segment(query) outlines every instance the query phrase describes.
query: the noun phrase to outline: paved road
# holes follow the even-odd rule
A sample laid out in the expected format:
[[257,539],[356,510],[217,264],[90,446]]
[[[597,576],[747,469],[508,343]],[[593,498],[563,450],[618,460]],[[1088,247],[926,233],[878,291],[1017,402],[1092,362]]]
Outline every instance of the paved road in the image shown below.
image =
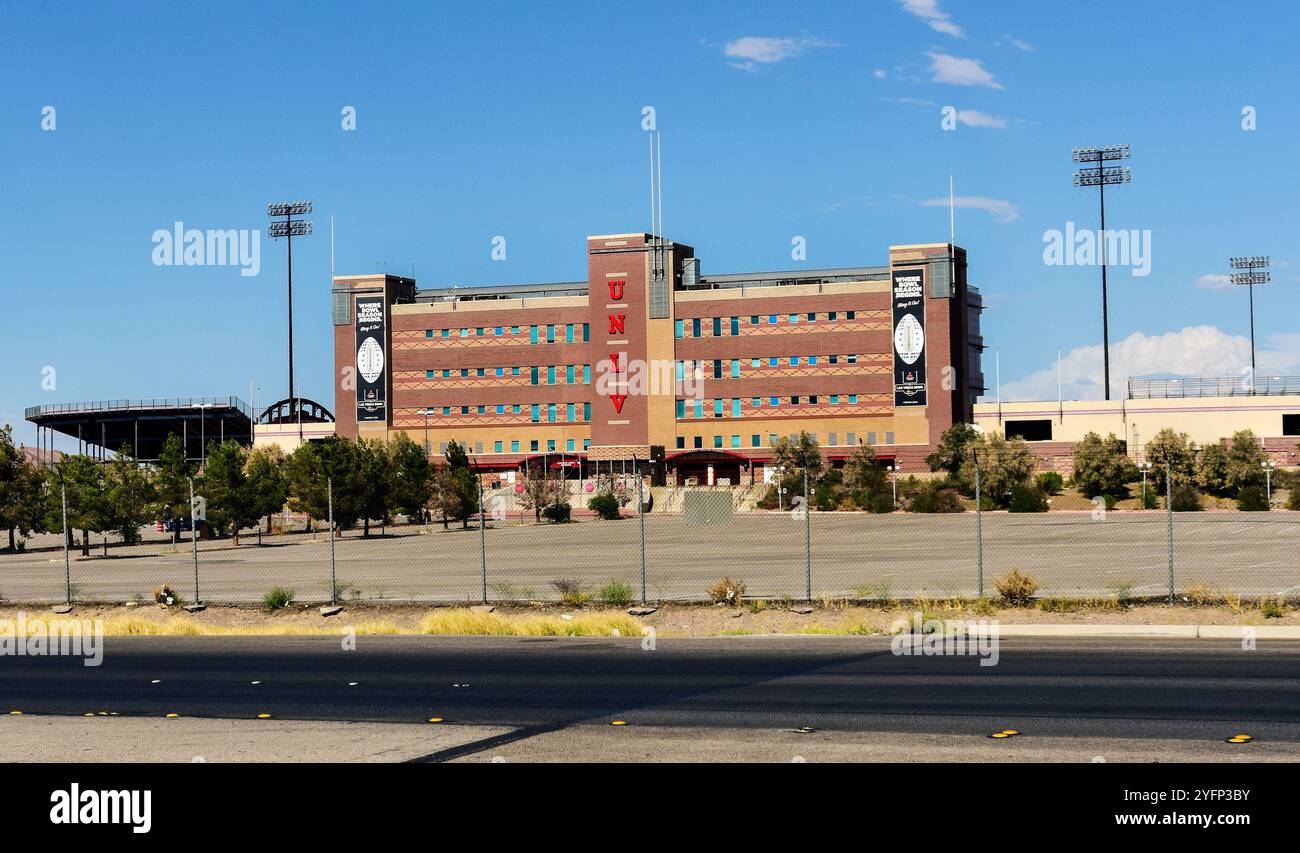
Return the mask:
[[[982,668],[974,657],[899,657],[879,638],[786,638],[660,639],[652,651],[628,639],[361,637],[354,652],[331,638],[109,638],[102,667],[84,667],[77,658],[1,658],[0,703],[25,714],[0,725],[0,761],[18,754],[29,760],[67,755],[60,739],[34,737],[37,721],[59,714],[69,725],[86,713],[112,712],[139,737],[166,738],[164,715],[246,721],[232,736],[256,730],[261,712],[280,720],[422,725],[439,716],[444,727],[480,726],[484,736],[460,737],[456,745],[403,738],[401,751],[387,757],[442,759],[612,758],[635,745],[638,758],[699,757],[790,760],[790,749],[821,751],[825,757],[902,758],[909,748],[946,758],[1021,757],[1127,759],[1300,760],[1300,642],[1266,642],[1250,652],[1234,642],[1148,640],[1069,641],[1003,640],[998,665]],[[1004,753],[992,753],[988,733],[1010,727],[1024,732]],[[1243,748],[1223,743],[1225,737],[1244,731],[1257,739]],[[119,753],[99,758],[129,760],[131,739],[118,739]],[[610,723],[618,718],[638,730],[624,737]],[[807,736],[791,731],[805,725],[817,730]],[[80,729],[92,742],[97,730]]]
[[[1042,515],[983,514],[983,559],[986,590],[996,576],[1015,568],[1037,577],[1043,595],[1160,594],[1168,590],[1169,554],[1164,513],[1112,512],[1099,521],[1085,512]],[[978,589],[975,514],[937,516],[813,513],[809,521],[813,595],[971,595]],[[647,593],[651,599],[696,599],[725,575],[745,581],[752,596],[804,595],[806,584],[804,519],[779,512],[738,514],[730,523],[717,526],[689,526],[679,515],[645,517]],[[490,599],[555,599],[554,579],[575,579],[594,589],[617,577],[639,592],[641,584],[640,527],[636,519],[522,527],[515,519],[493,524],[484,536]],[[1276,511],[1267,514],[1207,513],[1175,515],[1175,586],[1180,592],[1196,586],[1251,595],[1300,592],[1300,513]],[[364,540],[354,533],[336,544],[337,577],[350,597],[454,602],[480,599],[483,585],[479,530],[444,530],[435,525],[427,536],[417,527],[390,528],[389,537]],[[291,588],[305,601],[328,599],[331,590],[328,541],[303,535],[268,537],[264,546],[203,542],[200,557],[200,597],[215,602],[258,601],[273,584]],[[155,542],[72,562],[74,594],[83,600],[126,601],[168,583],[188,598],[193,598],[193,569],[189,547]],[[65,585],[62,553],[53,550],[0,556],[0,595],[12,601],[62,601]]]

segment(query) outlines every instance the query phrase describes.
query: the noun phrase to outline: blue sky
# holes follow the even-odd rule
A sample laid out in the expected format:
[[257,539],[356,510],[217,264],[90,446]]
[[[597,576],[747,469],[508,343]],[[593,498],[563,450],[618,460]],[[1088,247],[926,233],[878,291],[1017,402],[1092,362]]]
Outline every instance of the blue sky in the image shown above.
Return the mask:
[[[1256,292],[1260,365],[1300,371],[1294,203],[1297,193],[1295,5],[877,0],[861,3],[447,3],[263,4],[229,2],[6,4],[0,15],[7,50],[0,54],[0,161],[5,164],[0,223],[6,327],[0,342],[0,418],[30,443],[25,405],[154,395],[246,394],[253,378],[267,401],[284,393],[284,244],[262,239],[260,275],[242,277],[236,267],[154,265],[152,233],[173,227],[264,229],[267,201],[314,198],[316,234],[295,244],[295,298],[300,392],[330,405],[329,218],[336,220],[338,272],[412,271],[423,286],[582,279],[584,235],[648,228],[644,105],[654,106],[663,145],[667,234],[695,246],[706,273],[883,263],[888,244],[946,240],[948,175],[956,179],[958,239],[987,298],[985,341],[1000,352],[1003,398],[1054,396],[1056,351],[1064,351],[1067,397],[1099,397],[1100,293],[1097,267],[1045,265],[1044,234],[1052,229],[1097,228],[1097,191],[1072,187],[1072,146],[1131,143],[1134,182],[1108,193],[1108,226],[1150,234],[1150,275],[1111,270],[1111,338],[1128,374],[1235,373],[1249,360],[1246,294],[1223,283],[1231,254],[1271,254],[1274,282]],[[807,239],[807,261],[790,260],[792,237]],[[506,261],[491,260],[492,237],[506,237]],[[343,107],[356,108],[356,131],[341,129]],[[943,130],[943,107],[956,109],[957,129]],[[42,130],[42,108],[54,106],[55,130]],[[1243,108],[1253,107],[1257,129],[1243,130]],[[44,368],[56,368],[54,389],[41,388]]]

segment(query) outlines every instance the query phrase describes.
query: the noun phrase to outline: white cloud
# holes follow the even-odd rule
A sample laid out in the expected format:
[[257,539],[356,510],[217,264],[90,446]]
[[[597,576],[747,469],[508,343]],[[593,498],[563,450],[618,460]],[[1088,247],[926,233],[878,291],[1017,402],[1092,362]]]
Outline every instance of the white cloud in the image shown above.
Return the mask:
[[939,0],[898,0],[903,10],[927,23],[932,29],[938,32],[957,37],[964,37],[963,30],[951,20],[951,16],[939,8]]
[[[956,196],[952,201],[956,208],[966,208],[983,210],[993,215],[996,223],[1003,224],[1009,223],[1018,219],[1020,215],[1017,206],[1006,200],[975,196]],[[918,204],[925,207],[946,207],[949,203],[949,197],[920,200]]]
[[1230,277],[1226,274],[1208,274],[1200,276],[1196,281],[1195,285],[1198,289],[1209,290],[1220,290],[1232,288]]
[[725,56],[742,61],[727,63],[735,67],[751,71],[756,70],[756,64],[773,64],[798,56],[810,49],[839,46],[819,38],[806,38],[745,36],[725,44],[723,50]]
[[929,52],[928,55],[931,59],[930,70],[933,82],[967,86],[981,86],[996,89],[1006,88],[994,76],[984,68],[979,60],[955,57],[950,55],[936,52]]
[[1010,34],[1004,34],[1001,39],[996,43],[999,45],[1008,44],[1024,52],[1036,52],[1037,48],[1033,45],[1026,42]]
[[1004,118],[974,110],[958,110],[957,119],[959,123],[973,127],[1004,128],[1008,127],[1008,120]]
[[873,72],[873,76],[877,79],[885,79],[888,73],[883,69],[875,69]]
[[[1220,376],[1242,377],[1251,362],[1249,337],[1225,333],[1214,326],[1204,325],[1153,335],[1137,332],[1111,345],[1111,369],[1112,397],[1124,395],[1126,377],[1162,376],[1169,377]],[[1101,344],[1075,347],[1061,356],[1062,395],[1066,400],[1103,400],[1104,371]],[[1300,333],[1270,335],[1256,354],[1261,378],[1265,370],[1291,373],[1300,370]],[[1002,385],[1002,400],[1055,400],[1057,396],[1057,367],[1054,361],[1047,367]],[[991,387],[985,399],[995,399],[996,391]],[[992,376],[991,364],[985,363],[986,374]]]

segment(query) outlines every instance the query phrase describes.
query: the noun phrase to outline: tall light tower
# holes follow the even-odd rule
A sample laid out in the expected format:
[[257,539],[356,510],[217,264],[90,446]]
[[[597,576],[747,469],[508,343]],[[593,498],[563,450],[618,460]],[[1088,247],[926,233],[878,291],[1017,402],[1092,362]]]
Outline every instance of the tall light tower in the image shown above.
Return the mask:
[[1101,235],[1100,244],[1102,267],[1103,336],[1105,399],[1110,400],[1107,267],[1105,240],[1106,235],[1104,193],[1104,186],[1131,182],[1131,169],[1127,167],[1107,166],[1106,163],[1130,158],[1130,145],[1099,148],[1073,148],[1073,160],[1077,163],[1095,163],[1096,165],[1079,169],[1074,173],[1073,182],[1075,186],[1086,187],[1097,186],[1100,190]]
[[1248,286],[1249,293],[1251,350],[1251,380],[1250,395],[1256,394],[1256,362],[1253,305],[1253,286],[1257,284],[1267,284],[1270,280],[1270,273],[1266,270],[1270,265],[1270,256],[1256,256],[1252,257],[1235,257],[1230,259],[1231,268],[1245,271],[1231,274],[1231,284]]
[[306,236],[312,234],[312,222],[305,220],[295,220],[293,216],[301,216],[312,212],[313,204],[310,200],[290,203],[272,203],[267,205],[267,213],[270,218],[284,217],[284,221],[274,221],[268,227],[268,236],[275,240],[283,236],[287,239],[288,255],[288,376],[290,409],[291,417],[297,417],[299,429],[299,440],[303,441],[303,435],[300,409],[297,403],[294,368],[293,325],[292,268],[292,238],[296,236]]

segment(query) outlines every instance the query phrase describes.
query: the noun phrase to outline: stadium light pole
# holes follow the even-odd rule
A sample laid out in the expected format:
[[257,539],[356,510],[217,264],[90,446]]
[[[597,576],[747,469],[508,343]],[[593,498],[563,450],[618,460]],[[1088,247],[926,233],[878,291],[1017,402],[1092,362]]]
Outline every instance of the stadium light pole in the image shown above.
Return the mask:
[[1077,163],[1093,163],[1097,165],[1085,167],[1075,171],[1073,178],[1074,185],[1080,187],[1099,186],[1101,227],[1099,240],[1102,264],[1103,339],[1105,399],[1110,400],[1107,264],[1105,245],[1106,238],[1104,192],[1104,186],[1131,182],[1131,168],[1106,165],[1107,163],[1130,158],[1130,145],[1099,148],[1073,148],[1073,160]]
[[[292,417],[297,407],[294,367],[292,272],[292,237],[297,236],[309,236],[312,232],[312,221],[292,218],[312,213],[313,204],[311,201],[298,201],[290,203],[282,202],[267,204],[267,216],[273,219],[284,216],[284,221],[273,221],[268,227],[268,236],[272,239],[283,237],[287,239],[288,259],[288,376],[290,411]],[[304,440],[300,415],[298,419],[300,443]]]
[[1257,284],[1267,284],[1270,280],[1270,273],[1266,270],[1270,265],[1270,256],[1254,256],[1250,257],[1234,257],[1230,259],[1230,265],[1235,270],[1244,270],[1231,274],[1231,283],[1235,285],[1244,285],[1248,287],[1249,295],[1251,350],[1251,380],[1250,395],[1256,394],[1256,362],[1253,305],[1253,287]]

